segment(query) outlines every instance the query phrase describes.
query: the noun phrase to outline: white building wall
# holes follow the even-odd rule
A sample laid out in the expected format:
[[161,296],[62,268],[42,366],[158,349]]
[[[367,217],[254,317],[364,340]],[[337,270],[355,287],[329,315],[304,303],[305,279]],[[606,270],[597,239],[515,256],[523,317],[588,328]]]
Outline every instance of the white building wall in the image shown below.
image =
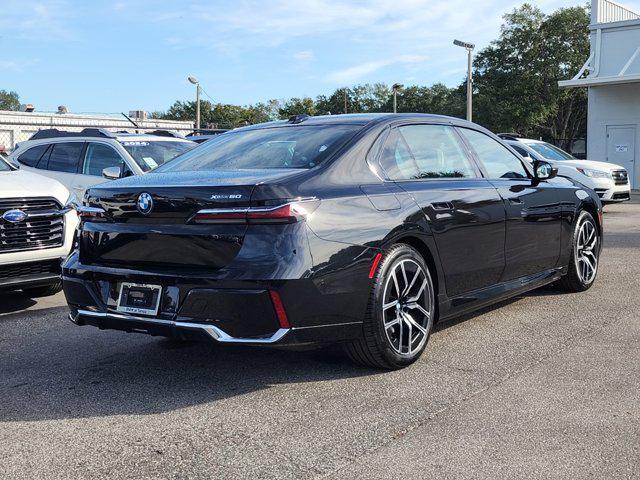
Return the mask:
[[[109,130],[135,132],[136,128],[124,117],[100,115],[57,114],[55,113],[0,111],[0,147],[4,146],[7,151],[11,151],[16,143],[27,140],[34,133],[41,129],[56,128],[71,131],[79,131],[85,128],[104,128]],[[160,129],[177,131],[185,134],[193,131],[193,123],[188,121],[157,120],[152,119],[148,120],[134,120],[141,127],[140,132],[147,130]]]
[[636,159],[634,172],[628,171],[633,188],[640,188],[640,170],[637,160],[640,156],[640,83],[631,83],[629,84],[594,86],[589,87],[588,102],[587,149],[588,158],[592,160],[615,162],[610,158],[607,146],[608,144],[607,133],[608,127],[625,126],[635,126],[635,144],[628,147],[634,149]]

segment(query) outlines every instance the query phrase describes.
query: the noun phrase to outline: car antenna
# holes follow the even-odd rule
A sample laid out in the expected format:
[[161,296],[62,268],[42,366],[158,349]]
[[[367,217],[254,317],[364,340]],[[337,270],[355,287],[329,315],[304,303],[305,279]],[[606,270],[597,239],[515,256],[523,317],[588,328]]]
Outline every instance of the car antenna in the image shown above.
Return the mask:
[[[123,112],[120,113],[130,122],[136,127],[136,129],[140,129],[140,126],[133,120],[127,115]],[[136,133],[139,133],[138,130],[136,130]]]

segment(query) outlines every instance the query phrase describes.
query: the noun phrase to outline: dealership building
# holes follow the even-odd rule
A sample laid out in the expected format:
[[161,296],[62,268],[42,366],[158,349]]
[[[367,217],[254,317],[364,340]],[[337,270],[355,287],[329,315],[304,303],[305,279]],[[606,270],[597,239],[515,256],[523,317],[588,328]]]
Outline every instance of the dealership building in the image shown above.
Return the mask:
[[587,152],[587,159],[605,161],[623,166],[628,170],[632,188],[636,189],[640,188],[640,96],[640,14],[609,0],[592,0],[590,32],[590,55],[580,72],[572,79],[559,82],[560,87],[573,88],[588,87]]

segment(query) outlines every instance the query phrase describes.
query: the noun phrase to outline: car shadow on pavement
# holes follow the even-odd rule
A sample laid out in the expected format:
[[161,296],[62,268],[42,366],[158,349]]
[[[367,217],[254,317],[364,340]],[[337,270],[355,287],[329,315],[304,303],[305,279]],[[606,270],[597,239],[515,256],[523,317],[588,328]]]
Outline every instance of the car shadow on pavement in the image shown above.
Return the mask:
[[19,312],[35,305],[37,302],[33,299],[26,296],[21,292],[8,292],[0,293],[0,314],[12,313]]
[[299,384],[384,374],[380,371],[356,366],[330,349],[315,351],[292,351],[242,346],[227,346],[205,343],[181,343],[142,335],[117,332],[101,332],[91,327],[70,327],[50,330],[36,339],[32,338],[8,349],[9,342],[0,338],[0,398],[0,422],[49,420],[126,415],[142,415],[163,413],[273,388],[296,388]]

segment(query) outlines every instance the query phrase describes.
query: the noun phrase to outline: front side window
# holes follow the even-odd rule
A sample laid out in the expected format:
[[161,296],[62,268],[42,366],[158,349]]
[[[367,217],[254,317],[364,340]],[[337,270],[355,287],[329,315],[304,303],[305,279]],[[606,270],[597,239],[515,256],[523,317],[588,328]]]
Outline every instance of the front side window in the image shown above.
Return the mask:
[[506,178],[528,178],[527,171],[520,160],[504,146],[497,141],[485,134],[471,129],[461,128],[460,130],[476,154],[478,159],[484,166],[489,178],[495,179]]
[[9,171],[14,170],[10,166],[4,159],[0,158],[0,172]]
[[[48,163],[45,168],[48,170],[69,173],[77,173],[80,160],[80,155],[84,146],[84,142],[64,142],[53,144],[49,156]],[[42,167],[42,163],[38,166]]]
[[409,125],[397,128],[392,131],[382,152],[380,163],[390,178],[395,180],[404,179],[461,178],[473,178],[477,176],[471,163],[461,146],[452,127],[440,125]]
[[101,176],[104,169],[111,167],[124,167],[124,162],[120,154],[111,147],[107,145],[99,143],[89,143],[87,147],[83,165],[82,173],[86,175]]
[[193,142],[181,141],[157,141],[155,140],[141,141],[130,140],[132,141],[122,141],[121,143],[143,172],[149,172],[180,155],[192,149],[198,145]]
[[290,126],[233,131],[221,135],[206,142],[196,149],[184,155],[157,171],[189,171],[251,169],[308,169],[320,164],[362,127],[358,125],[296,125]]
[[38,145],[30,148],[18,156],[17,160],[20,163],[30,167],[37,167],[38,163],[43,156],[49,147],[48,143],[43,145]]

